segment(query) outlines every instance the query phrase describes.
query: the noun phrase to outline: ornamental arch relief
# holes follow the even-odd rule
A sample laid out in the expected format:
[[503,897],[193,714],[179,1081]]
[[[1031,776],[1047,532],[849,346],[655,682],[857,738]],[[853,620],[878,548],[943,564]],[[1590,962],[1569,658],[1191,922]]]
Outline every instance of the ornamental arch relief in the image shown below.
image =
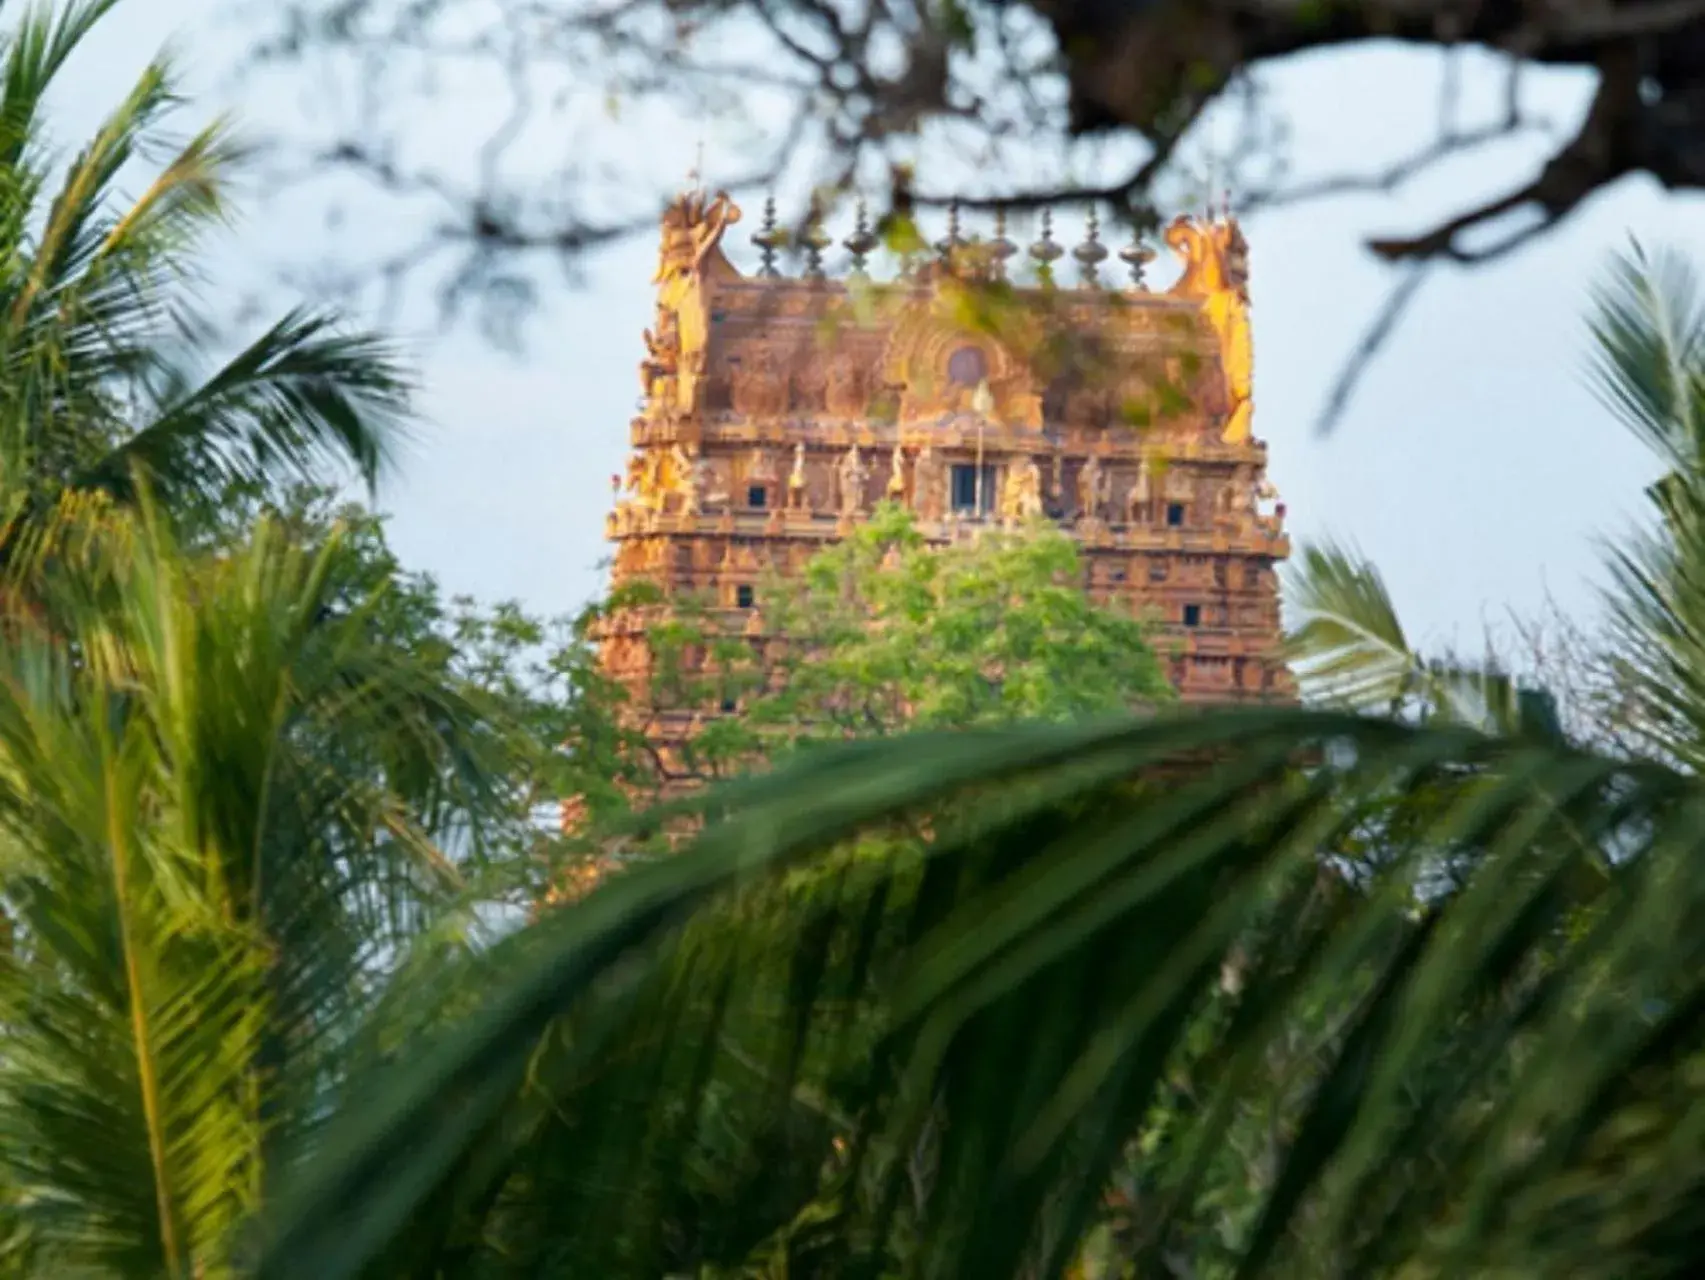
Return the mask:
[[987,334],[975,332],[943,315],[933,302],[920,300],[903,313],[890,333],[882,363],[883,381],[900,389],[899,418],[902,423],[933,419],[946,414],[968,411],[979,384],[986,381],[993,400],[994,416],[1012,425],[1036,429],[1042,428],[1042,399],[1030,369],[1008,347]]

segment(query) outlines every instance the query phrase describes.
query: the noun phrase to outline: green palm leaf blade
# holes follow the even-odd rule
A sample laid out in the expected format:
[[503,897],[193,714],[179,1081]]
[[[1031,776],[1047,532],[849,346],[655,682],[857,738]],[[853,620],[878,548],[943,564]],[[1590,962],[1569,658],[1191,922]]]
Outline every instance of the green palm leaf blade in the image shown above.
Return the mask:
[[[730,1048],[780,1099],[742,1121],[757,1135],[828,1087],[827,1123],[849,1143],[828,1161],[822,1214],[748,1212],[748,1233],[838,1259],[833,1274],[1061,1274],[1133,1138],[1168,1135],[1147,1161],[1143,1248],[1163,1251],[1192,1220],[1186,1189],[1208,1158],[1201,1143],[1263,1088],[1251,1067],[1312,1003],[1335,1010],[1322,1083],[1286,1120],[1285,1162],[1234,1252],[1250,1274],[1287,1274],[1305,1254],[1367,1257],[1402,1246],[1402,1266],[1460,1247],[1510,1248],[1541,1220],[1475,1219],[1476,1194],[1544,1172],[1535,1151],[1572,1168],[1544,1139],[1577,1100],[1546,1073],[1562,1057],[1594,1068],[1557,1077],[1597,1091],[1644,1041],[1643,1016],[1618,1003],[1621,977],[1638,972],[1607,932],[1541,983],[1534,962],[1564,945],[1567,920],[1657,908],[1646,880],[1663,875],[1667,938],[1702,886],[1674,875],[1681,849],[1667,823],[1691,784],[1676,775],[1524,743],[1312,713],[1262,712],[1083,730],[1049,728],[823,752],[737,789],[740,803],[683,856],[633,870],[483,961],[476,979],[488,1005],[410,1063],[378,1074],[273,1220],[263,1275],[351,1275],[387,1251],[424,1202],[441,1204],[476,1151],[488,1192],[523,1168],[554,1179],[558,1208],[596,1224],[557,1237],[558,1258],[601,1259],[599,1274],[654,1274],[681,1261],[654,1243],[673,1197],[702,1195],[709,1117],[726,1104]],[[1389,826],[1393,853],[1346,878],[1321,863],[1394,791],[1430,797],[1427,818]],[[846,839],[957,795],[969,800],[918,857]],[[1423,1174],[1441,1146],[1478,1159],[1483,1181],[1468,1187]],[[1199,763],[1183,784],[1154,789],[1118,781],[1180,756]],[[1275,967],[1249,971],[1246,1004],[1225,986],[1224,967],[1236,953]],[[1530,1105],[1489,1113],[1489,1081],[1513,1079]],[[1605,849],[1637,828],[1646,853],[1611,869]],[[1207,1090],[1203,1108],[1177,1110],[1180,1071]],[[1440,1034],[1483,1045],[1481,1052],[1440,1059]],[[1387,1243],[1369,1240],[1356,1204],[1375,1210]],[[1325,749],[1328,763],[1294,772],[1299,755]],[[1543,1058],[1511,1053],[1514,1041],[1547,1045]],[[526,1197],[493,1194],[524,1222]],[[867,1015],[849,1035],[849,1006]]]
[[[0,555],[16,573],[19,560],[38,569],[53,541],[62,502],[96,496],[124,505],[137,501],[132,478],[142,474],[181,521],[209,523],[225,493],[234,488],[273,494],[300,481],[340,483],[352,472],[372,487],[401,443],[411,386],[390,347],[368,336],[340,331],[327,316],[292,312],[212,370],[203,353],[227,342],[200,318],[190,291],[205,233],[225,219],[228,178],[244,151],[218,122],[182,140],[166,135],[167,115],[181,104],[171,63],[159,58],[147,66],[87,142],[60,168],[43,143],[42,104],[73,49],[113,7],[110,0],[33,7],[6,39],[0,99],[0,471]],[[158,165],[138,196],[125,199],[116,185],[140,160]]]
[[1286,650],[1307,700],[1322,705],[1389,714],[1413,711],[1426,718],[1473,725],[1489,731],[1515,732],[1524,720],[1522,693],[1508,674],[1491,667],[1478,667],[1426,659],[1411,648],[1378,568],[1355,553],[1329,543],[1303,549],[1287,576],[1287,603],[1299,620],[1286,637]]
[[1684,256],[1670,249],[1649,253],[1636,243],[1616,257],[1593,291],[1589,327],[1593,342],[1589,363],[1591,385],[1603,403],[1673,469],[1697,476],[1705,427],[1705,296],[1696,270]]
[[269,521],[215,558],[186,558],[138,481],[138,517],[104,523],[91,557],[41,584],[55,633],[19,629],[0,652],[0,897],[9,931],[0,969],[0,1250],[26,1274],[234,1274],[238,1229],[257,1212],[280,1146],[313,1133],[392,950],[454,904],[460,876],[441,845],[499,811],[509,747],[497,712],[412,655],[374,648],[367,603],[339,586],[341,543],[303,549]]
[[1348,550],[1329,544],[1305,547],[1287,578],[1287,603],[1300,621],[1286,638],[1289,655],[1306,693],[1314,700],[1358,710],[1393,708],[1410,692],[1422,663],[1411,649],[1385,585],[1374,567]]
[[266,476],[311,480],[342,461],[352,462],[365,483],[374,485],[398,448],[411,388],[385,344],[370,338],[338,334],[330,317],[293,312],[204,380],[191,380],[180,370],[168,370],[154,388],[155,414],[127,440],[71,481],[79,489],[103,491],[123,501],[133,501],[132,477],[147,475],[163,499],[210,498],[223,486]]

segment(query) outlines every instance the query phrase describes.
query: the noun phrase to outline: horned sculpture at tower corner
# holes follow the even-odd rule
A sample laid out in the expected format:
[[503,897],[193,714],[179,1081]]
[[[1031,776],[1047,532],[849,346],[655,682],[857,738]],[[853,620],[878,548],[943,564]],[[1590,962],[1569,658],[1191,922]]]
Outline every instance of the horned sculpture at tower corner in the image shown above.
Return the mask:
[[705,287],[711,277],[732,278],[738,274],[720,251],[720,242],[728,227],[740,219],[740,211],[725,191],[712,196],[700,191],[688,192],[669,206],[663,217],[658,264],[652,283],[657,287],[657,336],[646,335],[650,357],[643,368],[648,396],[655,388],[663,393],[665,405],[687,414],[696,410],[705,364],[709,319]]
[[1252,426],[1252,339],[1248,308],[1248,247],[1238,223],[1229,217],[1198,219],[1180,216],[1167,227],[1163,238],[1184,261],[1184,272],[1169,292],[1178,297],[1200,298],[1204,315],[1219,344],[1227,403],[1227,419],[1221,438],[1225,443],[1238,443],[1250,439]]

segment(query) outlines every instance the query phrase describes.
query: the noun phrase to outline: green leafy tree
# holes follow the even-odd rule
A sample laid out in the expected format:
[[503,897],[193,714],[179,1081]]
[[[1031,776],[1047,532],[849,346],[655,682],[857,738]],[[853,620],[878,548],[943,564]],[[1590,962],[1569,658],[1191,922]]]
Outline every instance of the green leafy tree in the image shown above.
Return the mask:
[[[885,504],[849,536],[815,555],[795,578],[773,577],[757,589],[760,641],[735,633],[701,601],[670,599],[670,616],[650,633],[660,668],[648,701],[658,709],[694,707],[734,712],[708,725],[693,741],[690,760],[708,776],[729,772],[788,748],[923,729],[961,729],[1026,719],[1064,720],[1167,704],[1176,698],[1154,652],[1147,622],[1121,607],[1097,605],[1085,591],[1087,570],[1077,543],[1051,526],[985,534],[973,543],[931,546],[904,508]],[[684,660],[689,653],[707,655],[700,670]]]

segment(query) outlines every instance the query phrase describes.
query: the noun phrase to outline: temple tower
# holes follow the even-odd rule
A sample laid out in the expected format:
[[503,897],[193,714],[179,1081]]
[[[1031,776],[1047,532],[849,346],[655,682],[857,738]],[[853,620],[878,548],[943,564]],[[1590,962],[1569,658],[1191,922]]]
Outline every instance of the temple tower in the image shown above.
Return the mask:
[[[756,236],[763,267],[745,276],[724,255],[722,239],[741,214],[726,195],[696,191],[680,197],[663,215],[654,328],[646,330],[642,409],[631,425],[632,453],[606,531],[615,548],[613,586],[643,578],[713,600],[719,625],[764,645],[761,589],[769,572],[792,573],[821,546],[842,536],[886,496],[911,507],[928,537],[945,543],[993,526],[1047,518],[1075,536],[1086,551],[1087,591],[1147,612],[1156,622],[1155,646],[1185,700],[1203,702],[1290,700],[1293,688],[1278,653],[1280,626],[1275,566],[1289,553],[1281,506],[1266,476],[1267,446],[1253,437],[1246,242],[1231,217],[1177,218],[1163,233],[1184,269],[1169,290],[1152,292],[1142,278],[1152,251],[1134,242],[1119,252],[1130,280],[1108,283],[1094,215],[1062,283],[1052,277],[1066,249],[1053,240],[1046,214],[1030,252],[1038,282],[1009,283],[1008,263],[1017,253],[998,217],[991,239],[963,238],[956,214],[936,251],[912,257],[894,282],[871,282],[863,264],[875,245],[861,211],[845,279],[829,279],[821,263],[829,239],[814,225],[805,237],[806,270],[787,278],[773,264],[782,237],[769,216]],[[605,667],[638,694],[647,686],[650,609],[612,613],[599,632]],[[678,709],[658,722],[661,747],[723,708]]]

